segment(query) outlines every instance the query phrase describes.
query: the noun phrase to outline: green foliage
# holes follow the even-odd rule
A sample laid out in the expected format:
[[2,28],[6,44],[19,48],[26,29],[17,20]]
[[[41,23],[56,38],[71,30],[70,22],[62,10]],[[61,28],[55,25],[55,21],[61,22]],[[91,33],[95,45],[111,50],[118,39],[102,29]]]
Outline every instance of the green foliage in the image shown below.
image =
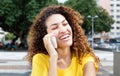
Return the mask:
[[86,34],[91,33],[92,25],[92,23],[90,22],[92,22],[90,18],[88,18],[88,15],[95,16],[96,15],[99,17],[95,19],[94,20],[94,28],[95,32],[99,32],[106,31],[106,32],[110,31],[111,27],[111,26],[114,22],[114,21],[104,9],[98,6],[97,7],[96,0],[69,0],[63,5],[66,5],[71,7],[81,13],[84,18],[84,24],[82,26],[85,30],[85,32]]
[[41,8],[51,4],[58,4],[57,0],[0,0],[0,27],[5,31],[11,32],[12,33],[16,36],[19,37],[25,35],[27,35],[29,28],[32,23],[32,22],[36,15],[41,9]]
[[12,33],[9,33],[5,35],[5,40],[13,40],[15,37],[16,36]]
[[[36,15],[41,9],[41,8],[49,5],[53,5],[56,4],[54,5],[60,4],[56,1],[58,0],[0,0],[0,28],[1,26],[3,30],[6,31],[13,33],[16,36],[20,36],[18,37],[25,35],[27,35],[29,28],[32,23],[33,20]],[[84,17],[84,24],[82,26],[85,30],[86,34],[90,33],[91,31],[91,19],[90,19],[86,16],[90,15],[93,16],[97,15],[100,16],[96,19],[95,20],[95,31],[98,32],[105,31],[109,31],[111,27],[111,26],[114,22],[107,12],[102,8],[98,7],[95,1],[96,0],[68,0],[64,5],[70,6],[71,7],[81,13]]]

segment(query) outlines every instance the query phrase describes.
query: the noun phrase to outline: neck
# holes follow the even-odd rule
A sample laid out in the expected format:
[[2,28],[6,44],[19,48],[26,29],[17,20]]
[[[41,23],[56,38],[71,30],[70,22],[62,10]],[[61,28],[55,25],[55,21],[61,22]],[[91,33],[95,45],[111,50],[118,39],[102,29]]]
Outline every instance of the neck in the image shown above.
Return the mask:
[[72,59],[70,48],[66,48],[62,49],[57,49],[58,54],[58,58],[57,65],[59,68],[64,69],[68,67],[69,67],[70,64]]
[[60,48],[57,49],[58,53],[58,58],[60,59],[63,58],[61,59],[66,59],[71,58],[71,53],[70,48],[65,48],[59,49]]

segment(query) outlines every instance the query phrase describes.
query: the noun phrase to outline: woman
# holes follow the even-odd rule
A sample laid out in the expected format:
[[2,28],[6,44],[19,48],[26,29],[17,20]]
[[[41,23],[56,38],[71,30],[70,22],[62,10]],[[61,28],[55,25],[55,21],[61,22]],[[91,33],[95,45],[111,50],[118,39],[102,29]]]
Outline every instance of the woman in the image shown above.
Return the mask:
[[[28,51],[29,49],[28,58],[29,61],[32,65],[32,69],[31,76],[96,76],[96,70],[98,69],[99,59],[96,57],[88,43],[86,36],[84,35],[84,31],[82,30],[81,25],[83,22],[83,18],[79,13],[68,7],[64,6],[49,6],[45,8],[37,15],[35,20],[34,20],[33,24],[30,29],[28,37]],[[52,38],[55,37],[56,39],[57,47],[56,49],[53,45]]]

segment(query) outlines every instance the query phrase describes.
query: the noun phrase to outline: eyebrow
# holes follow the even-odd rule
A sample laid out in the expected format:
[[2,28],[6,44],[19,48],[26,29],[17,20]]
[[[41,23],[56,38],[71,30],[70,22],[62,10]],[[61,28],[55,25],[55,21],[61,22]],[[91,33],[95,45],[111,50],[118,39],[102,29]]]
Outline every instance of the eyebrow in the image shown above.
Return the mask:
[[[57,25],[59,23],[54,23],[49,26]],[[65,18],[62,22],[62,23],[66,21],[66,20]]]

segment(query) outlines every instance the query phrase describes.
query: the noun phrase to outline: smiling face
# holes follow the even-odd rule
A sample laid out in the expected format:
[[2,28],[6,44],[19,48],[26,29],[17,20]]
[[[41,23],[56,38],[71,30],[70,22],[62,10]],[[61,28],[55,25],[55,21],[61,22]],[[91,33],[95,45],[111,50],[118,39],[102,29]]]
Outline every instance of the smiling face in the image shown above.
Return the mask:
[[53,34],[56,38],[58,46],[58,48],[69,47],[72,45],[72,30],[68,22],[65,18],[65,17],[60,14],[54,14],[49,17],[47,19],[45,23],[46,23],[48,35],[49,33],[53,33]]

